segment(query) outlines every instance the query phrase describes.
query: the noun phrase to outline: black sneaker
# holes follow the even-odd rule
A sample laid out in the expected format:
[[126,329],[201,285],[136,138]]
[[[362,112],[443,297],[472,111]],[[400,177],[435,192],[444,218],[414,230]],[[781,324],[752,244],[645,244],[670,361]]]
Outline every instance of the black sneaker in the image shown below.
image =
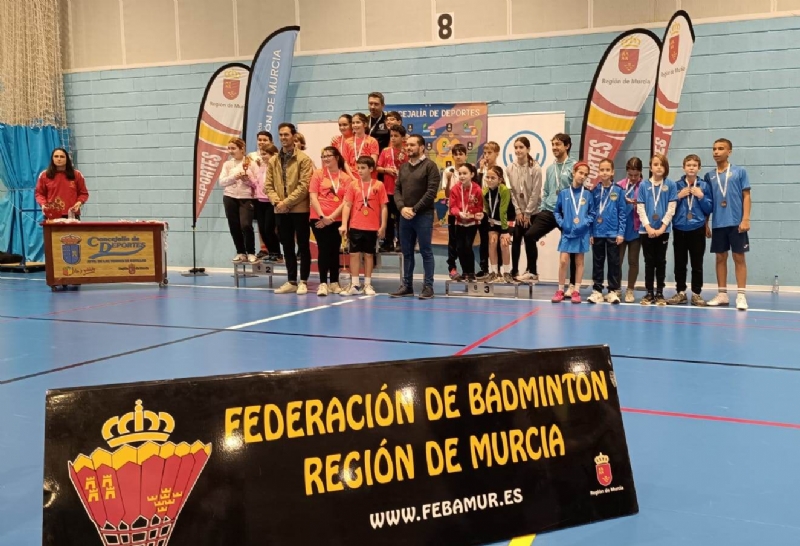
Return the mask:
[[396,292],[390,293],[390,297],[394,298],[407,297],[413,297],[414,293],[413,289],[402,284]]
[[653,294],[654,293],[647,293],[642,299],[640,302],[641,305],[653,305],[655,302],[655,298]]
[[489,274],[488,272],[484,270],[480,270],[477,274],[476,276],[477,280],[484,280]]
[[434,296],[434,292],[432,287],[430,286],[425,286],[419,296],[419,299],[432,299]]
[[655,299],[655,304],[658,306],[666,306],[667,302],[662,293],[660,293],[660,292],[656,294]]
[[261,252],[260,250],[256,256],[256,258],[262,260],[268,257],[268,253],[262,250]]

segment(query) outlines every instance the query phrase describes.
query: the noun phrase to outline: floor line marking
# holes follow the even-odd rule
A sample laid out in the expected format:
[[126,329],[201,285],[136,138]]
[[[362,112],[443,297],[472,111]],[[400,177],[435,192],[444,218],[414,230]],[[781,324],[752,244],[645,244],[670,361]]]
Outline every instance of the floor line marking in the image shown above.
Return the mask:
[[745,419],[739,418],[687,413],[630,408],[622,407],[621,411],[625,413],[630,413],[647,415],[651,416],[672,417],[696,420],[701,420],[730,423],[772,427],[800,430],[800,424],[775,422],[771,421]]
[[223,330],[239,330],[253,326],[271,322],[299,315],[322,310],[330,308],[335,305],[340,305],[352,302],[356,300],[343,300],[345,301],[318,306],[299,310],[258,320],[227,327]]
[[509,329],[528,318],[538,313],[541,307],[536,307],[534,309],[490,333],[478,340],[455,353],[456,356],[463,355],[480,346],[485,342],[492,338]]

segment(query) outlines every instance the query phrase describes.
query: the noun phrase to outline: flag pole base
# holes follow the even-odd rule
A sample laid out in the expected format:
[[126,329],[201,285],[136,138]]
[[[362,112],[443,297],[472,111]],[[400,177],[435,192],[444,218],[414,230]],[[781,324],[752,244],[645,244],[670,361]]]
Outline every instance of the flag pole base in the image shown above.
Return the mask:
[[184,277],[191,277],[208,276],[208,275],[209,274],[205,273],[205,268],[199,267],[201,268],[192,268],[188,270],[189,271],[181,274]]

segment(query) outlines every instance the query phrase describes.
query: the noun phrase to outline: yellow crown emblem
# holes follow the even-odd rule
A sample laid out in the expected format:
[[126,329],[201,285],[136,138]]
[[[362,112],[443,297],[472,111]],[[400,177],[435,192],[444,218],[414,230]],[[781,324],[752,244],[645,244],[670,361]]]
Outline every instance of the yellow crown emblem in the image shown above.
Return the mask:
[[625,49],[634,48],[638,48],[641,44],[641,39],[635,36],[629,36],[622,40],[621,44],[622,48],[627,48]]
[[239,79],[243,76],[240,70],[235,69],[231,68],[233,69],[227,69],[223,74],[224,78],[232,79]]
[[681,27],[680,22],[674,22],[670,30],[670,35],[677,35],[681,32]]
[[609,463],[610,459],[607,455],[602,454],[602,451],[598,456],[594,458],[596,465],[600,465]]
[[[112,417],[105,422],[102,428],[102,436],[111,448],[122,445],[148,441],[165,442],[169,439],[170,434],[174,431],[175,423],[174,419],[170,414],[163,412],[158,413],[143,409],[142,400],[137,400],[135,410],[118,417]],[[149,426],[145,428],[145,421],[149,422]],[[133,424],[132,431],[129,425]],[[114,433],[115,428],[117,433]]]
[[74,235],[70,234],[60,238],[60,240],[63,244],[68,245],[76,245],[80,243],[81,241],[81,237]]

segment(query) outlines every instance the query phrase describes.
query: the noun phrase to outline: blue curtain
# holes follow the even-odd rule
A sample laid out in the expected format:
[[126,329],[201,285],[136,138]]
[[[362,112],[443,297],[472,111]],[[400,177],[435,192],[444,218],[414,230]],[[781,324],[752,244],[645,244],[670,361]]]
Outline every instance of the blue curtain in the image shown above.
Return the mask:
[[[44,261],[43,232],[39,224],[44,219],[35,200],[35,187],[39,174],[47,168],[53,149],[62,145],[61,138],[63,130],[53,127],[37,128],[0,124],[0,179],[8,191],[4,198],[0,200],[0,249],[12,253],[24,255],[27,261]],[[19,210],[36,210],[36,212],[23,212],[21,225]]]

